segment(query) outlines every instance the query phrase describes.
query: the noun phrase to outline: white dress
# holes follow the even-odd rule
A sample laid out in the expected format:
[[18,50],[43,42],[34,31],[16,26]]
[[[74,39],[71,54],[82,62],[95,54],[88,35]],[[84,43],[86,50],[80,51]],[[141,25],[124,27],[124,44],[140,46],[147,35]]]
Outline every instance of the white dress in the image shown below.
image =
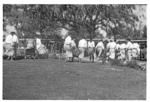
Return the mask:
[[132,60],[132,54],[133,44],[130,42],[128,42],[126,46],[127,50],[127,60],[130,61]]
[[119,47],[120,49],[120,54],[119,59],[122,60],[126,58],[126,44],[124,42],[122,45],[121,43]]
[[80,52],[79,58],[84,58],[84,54],[87,47],[87,41],[85,39],[81,39],[79,42],[78,46],[81,53]]
[[109,45],[107,46],[109,50],[109,58],[114,59],[115,59],[115,56],[116,44],[115,42],[111,42],[107,44]]
[[73,57],[73,55],[71,49],[71,45],[72,41],[71,36],[67,36],[64,43],[64,49],[66,52],[66,57]]
[[140,47],[138,43],[134,43],[133,46],[132,53],[132,57],[137,58],[139,56],[140,52]]
[[98,42],[97,46],[96,44],[96,49],[98,52],[98,57],[100,57],[103,49],[104,49],[104,46],[103,42],[99,41],[101,42]]

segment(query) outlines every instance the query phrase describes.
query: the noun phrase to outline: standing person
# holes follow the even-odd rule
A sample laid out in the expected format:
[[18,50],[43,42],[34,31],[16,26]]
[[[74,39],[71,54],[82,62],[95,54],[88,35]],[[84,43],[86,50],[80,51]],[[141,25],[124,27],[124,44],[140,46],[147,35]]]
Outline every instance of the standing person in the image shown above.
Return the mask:
[[86,42],[85,38],[84,38],[80,40],[78,44],[78,47],[81,53],[80,52],[79,59],[80,63],[81,61],[84,57],[85,53],[85,51],[87,48],[87,40]]
[[88,40],[88,54],[90,57],[90,61],[94,62],[94,57],[95,47],[95,43],[91,38],[89,42]]
[[104,39],[103,41],[104,47],[104,51],[103,49],[101,56],[102,54],[102,63],[104,63],[102,64],[107,63],[107,51],[108,53],[107,44],[109,43],[108,39]]
[[115,54],[116,46],[116,42],[112,39],[111,39],[107,46],[107,47],[109,51],[109,58],[110,60],[114,60],[115,58]]
[[4,46],[5,50],[4,55],[7,55],[8,56],[8,60],[11,59],[12,61],[14,53],[13,46],[13,38],[12,34],[9,33],[6,37],[4,44]]
[[132,51],[133,45],[130,39],[131,38],[128,38],[126,44],[126,54],[127,54],[126,58],[127,62],[130,62],[132,59]]
[[72,61],[74,61],[74,57],[77,57],[79,62],[79,58],[80,52],[79,47],[78,49],[75,41],[75,39],[73,39],[71,44],[72,48],[73,58],[72,56]]
[[119,60],[123,62],[125,62],[126,58],[126,44],[125,43],[121,43],[120,46],[120,52],[119,50],[120,54],[118,57]]
[[104,45],[101,39],[96,46],[96,50],[98,51],[98,55],[99,61],[101,56],[102,54],[103,49],[104,51]]
[[19,41],[17,36],[15,32],[11,32],[12,36],[13,45],[14,53],[13,57],[16,58],[17,54],[17,50]]
[[116,41],[116,46],[115,55],[115,59],[118,59],[120,52],[120,45],[119,41]]
[[36,32],[37,36],[36,34],[36,40],[35,38],[36,44],[36,52],[37,50],[36,54],[44,56],[44,54],[47,58],[48,56],[48,50],[44,44],[43,45],[40,37],[41,33],[40,32]]
[[73,56],[72,52],[72,48],[71,43],[72,45],[72,39],[70,35],[67,35],[64,42],[64,49],[66,52],[66,62],[69,61],[71,61]]
[[36,39],[35,37],[36,45],[36,50],[38,50],[42,44],[41,41],[40,36],[40,32],[36,32]]
[[133,43],[132,56],[135,60],[139,55],[140,53],[140,45],[137,43]]

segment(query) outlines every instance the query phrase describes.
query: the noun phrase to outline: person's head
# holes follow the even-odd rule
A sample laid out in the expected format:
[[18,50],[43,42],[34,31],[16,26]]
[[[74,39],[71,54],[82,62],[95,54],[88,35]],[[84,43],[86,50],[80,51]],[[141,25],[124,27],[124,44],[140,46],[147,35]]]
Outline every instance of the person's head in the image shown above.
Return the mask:
[[11,35],[15,35],[16,33],[15,32],[11,32]]
[[99,39],[98,42],[102,42],[102,39]]
[[129,38],[127,38],[126,41],[129,42],[132,40]]
[[41,34],[40,32],[36,32],[35,38],[36,36],[36,38],[40,38]]
[[113,39],[110,39],[109,42],[113,42]]
[[90,38],[90,43],[92,40],[92,38]]

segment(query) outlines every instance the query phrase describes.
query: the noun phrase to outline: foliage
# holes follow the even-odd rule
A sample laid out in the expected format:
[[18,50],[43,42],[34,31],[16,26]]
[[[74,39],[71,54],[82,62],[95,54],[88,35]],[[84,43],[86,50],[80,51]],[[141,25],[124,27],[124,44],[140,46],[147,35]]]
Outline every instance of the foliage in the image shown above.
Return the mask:
[[[8,18],[10,22],[15,22],[16,26],[20,23],[21,23],[21,27],[17,29],[19,29],[26,33],[34,33],[37,31],[39,31],[47,37],[46,35],[48,34],[53,35],[57,34],[57,29],[60,28],[64,28],[69,30],[73,35],[77,37],[78,36],[79,38],[84,36],[88,38],[93,38],[97,37],[97,29],[102,28],[106,31],[108,36],[120,37],[125,38],[123,37],[131,36],[135,34],[135,22],[138,21],[138,17],[133,13],[133,9],[135,9],[135,5],[3,5],[4,17]],[[46,33],[49,32],[51,33]]]

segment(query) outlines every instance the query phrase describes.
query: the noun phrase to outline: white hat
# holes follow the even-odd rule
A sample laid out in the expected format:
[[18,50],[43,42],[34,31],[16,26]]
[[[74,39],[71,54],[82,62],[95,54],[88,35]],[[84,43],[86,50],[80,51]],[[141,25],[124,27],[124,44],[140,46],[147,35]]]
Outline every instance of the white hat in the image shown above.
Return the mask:
[[36,32],[36,35],[41,35],[41,33],[40,32]]

